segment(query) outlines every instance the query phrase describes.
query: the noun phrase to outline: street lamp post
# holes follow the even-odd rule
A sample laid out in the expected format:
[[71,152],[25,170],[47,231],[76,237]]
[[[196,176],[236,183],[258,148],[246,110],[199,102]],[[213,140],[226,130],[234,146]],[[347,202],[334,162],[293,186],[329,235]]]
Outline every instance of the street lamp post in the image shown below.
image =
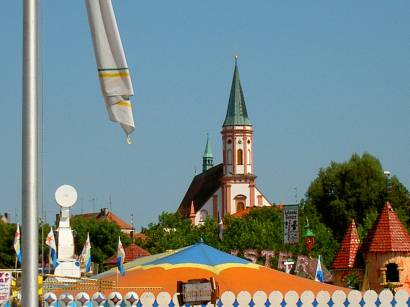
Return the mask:
[[38,0],[24,0],[23,13],[23,90],[22,113],[22,293],[22,306],[38,306],[38,214],[37,210],[38,200],[38,123],[37,117],[38,111],[38,48],[37,44],[38,40],[38,21],[37,23]]
[[305,245],[308,252],[308,255],[310,255],[315,243],[315,235],[313,231],[310,228],[309,224],[308,219],[306,219],[305,230],[303,236]]

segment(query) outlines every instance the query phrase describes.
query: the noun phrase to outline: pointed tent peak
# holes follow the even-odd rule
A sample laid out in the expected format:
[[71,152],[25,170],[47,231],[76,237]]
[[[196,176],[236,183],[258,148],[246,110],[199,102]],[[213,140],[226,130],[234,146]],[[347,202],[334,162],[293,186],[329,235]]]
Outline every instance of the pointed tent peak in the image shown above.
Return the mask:
[[338,252],[332,264],[332,269],[342,269],[355,268],[357,261],[357,256],[360,246],[360,240],[354,219],[353,219],[349,226],[343,239]]
[[383,209],[379,215],[371,230],[369,232],[363,244],[363,252],[369,252],[381,253],[392,252],[410,252],[410,236],[395,212],[390,202],[386,202]]
[[252,125],[248,117],[245,101],[240,80],[238,67],[237,62],[237,56],[235,56],[235,66],[228,105],[226,116],[223,126],[252,126]]
[[240,266],[240,267],[247,266],[251,268],[257,268],[260,266],[249,261],[232,255],[219,250],[204,243],[198,243],[187,247],[177,252],[165,257],[157,259],[153,261],[145,264],[148,265],[162,265],[167,264],[180,266],[186,263],[188,267],[193,264],[209,266],[221,266],[220,270],[231,267]]
[[207,139],[205,149],[204,151],[203,158],[213,158],[213,156],[211,146],[209,140],[209,133],[207,133]]

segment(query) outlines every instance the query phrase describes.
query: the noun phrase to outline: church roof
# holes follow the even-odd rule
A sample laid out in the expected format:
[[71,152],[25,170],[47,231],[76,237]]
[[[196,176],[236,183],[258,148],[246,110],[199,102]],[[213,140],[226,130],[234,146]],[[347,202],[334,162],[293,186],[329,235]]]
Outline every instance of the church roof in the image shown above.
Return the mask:
[[207,140],[203,156],[203,158],[213,158],[213,156],[211,148],[209,141],[209,137],[207,134]]
[[410,236],[405,228],[400,221],[389,202],[387,202],[377,219],[373,227],[369,232],[363,244],[363,252],[377,252],[381,253],[386,252],[410,252]]
[[234,126],[238,125],[251,126],[251,123],[248,117],[245,101],[241,85],[239,76],[239,72],[236,59],[235,62],[235,66],[231,89],[226,117],[223,126]]
[[191,203],[193,200],[195,212],[197,212],[205,203],[218,189],[221,185],[221,180],[223,176],[223,164],[221,163],[209,169],[194,177],[184,197],[179,206],[178,211],[184,216],[188,217],[190,213]]
[[332,264],[332,269],[347,269],[354,268],[356,265],[357,254],[359,250],[360,246],[360,241],[356,226],[353,219],[342,241],[341,245],[337,254]]

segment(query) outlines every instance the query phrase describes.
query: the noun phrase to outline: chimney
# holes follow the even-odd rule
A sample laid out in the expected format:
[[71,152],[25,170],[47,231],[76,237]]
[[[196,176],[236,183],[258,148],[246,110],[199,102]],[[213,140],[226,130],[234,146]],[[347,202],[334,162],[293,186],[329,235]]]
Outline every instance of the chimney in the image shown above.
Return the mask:
[[107,216],[109,212],[108,208],[101,208],[100,211],[100,215],[105,216]]

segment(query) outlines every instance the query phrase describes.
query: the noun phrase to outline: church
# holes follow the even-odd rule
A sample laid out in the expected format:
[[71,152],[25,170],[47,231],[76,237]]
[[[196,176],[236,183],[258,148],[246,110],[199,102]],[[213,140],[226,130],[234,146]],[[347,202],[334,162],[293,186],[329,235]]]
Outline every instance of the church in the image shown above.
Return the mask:
[[247,110],[240,80],[237,59],[235,57],[235,65],[229,100],[225,119],[222,126],[223,162],[215,166],[213,164],[213,156],[208,137],[204,152],[202,172],[194,177],[178,209],[182,215],[190,218],[194,225],[202,224],[208,217],[217,219],[222,218],[226,215],[231,215],[252,207],[271,206],[271,204],[255,184],[253,153],[253,128],[248,116]]

